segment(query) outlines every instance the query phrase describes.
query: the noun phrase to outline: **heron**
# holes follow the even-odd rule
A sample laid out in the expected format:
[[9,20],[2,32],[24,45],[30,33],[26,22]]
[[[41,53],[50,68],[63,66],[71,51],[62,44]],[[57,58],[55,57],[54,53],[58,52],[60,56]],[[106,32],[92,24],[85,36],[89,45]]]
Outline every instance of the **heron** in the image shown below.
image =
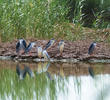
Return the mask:
[[49,41],[46,45],[44,50],[45,50],[50,47],[54,44],[55,40],[53,37],[50,41],[49,39]]
[[35,42],[30,42],[26,49],[25,48],[25,53],[27,53],[31,51],[33,47],[34,48],[36,44]]
[[43,52],[42,47],[38,46],[37,48],[38,56],[41,60],[42,54],[42,50]]
[[43,50],[42,54],[43,54],[44,59],[46,59],[50,60],[50,56],[48,54],[46,50]]
[[20,50],[24,50],[25,52],[26,46],[27,45],[25,40],[23,39],[19,39],[19,40],[16,45],[16,51],[19,55]]
[[92,44],[91,42],[90,48],[89,46],[88,53],[89,55],[93,54],[93,52],[97,44],[95,43],[97,42],[93,42]]
[[60,49],[60,51],[61,56],[64,49],[64,44],[65,46],[64,40],[61,40],[58,45],[59,51]]

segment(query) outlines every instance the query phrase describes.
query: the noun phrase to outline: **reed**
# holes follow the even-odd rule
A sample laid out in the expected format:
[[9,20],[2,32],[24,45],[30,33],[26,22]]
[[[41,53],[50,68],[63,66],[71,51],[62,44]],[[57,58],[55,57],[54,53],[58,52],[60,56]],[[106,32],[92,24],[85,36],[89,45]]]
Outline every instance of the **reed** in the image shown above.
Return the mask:
[[[110,7],[109,9],[110,4],[110,0],[36,0],[38,1],[32,0],[4,0],[0,0],[0,40],[3,41],[9,41],[14,39],[23,38],[32,38],[45,39],[49,39],[53,37],[55,38],[71,40],[75,40],[79,39],[82,32],[81,28],[82,26],[100,28],[106,28],[110,27]],[[73,31],[71,25],[71,23],[76,24],[76,27],[74,27],[75,33],[78,32],[76,36],[75,34],[73,37]],[[81,29],[79,30],[79,25]]]

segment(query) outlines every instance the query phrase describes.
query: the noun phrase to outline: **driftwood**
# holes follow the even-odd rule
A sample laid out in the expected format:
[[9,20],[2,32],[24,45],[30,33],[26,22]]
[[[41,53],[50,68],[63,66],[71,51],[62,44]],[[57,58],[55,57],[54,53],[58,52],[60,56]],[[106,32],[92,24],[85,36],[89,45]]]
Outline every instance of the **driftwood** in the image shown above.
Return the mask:
[[[69,60],[73,60],[75,59],[79,61],[86,61],[94,59],[99,60],[106,59],[110,59],[110,45],[107,43],[102,42],[98,43],[97,42],[97,46],[92,56],[88,55],[88,49],[90,45],[93,41],[89,40],[85,40],[81,41],[74,41],[76,42],[65,41],[64,51],[63,52],[61,56],[60,53],[58,49],[58,42],[60,41],[56,41],[53,46],[52,46],[48,49],[47,50],[48,53],[52,59],[60,60],[65,59]],[[38,58],[37,51],[37,46],[41,46],[43,49],[45,46],[48,41],[49,40],[39,40],[33,39],[35,40],[27,40],[27,44],[28,43],[33,41],[36,42],[36,48],[35,48],[31,51],[32,55],[31,56],[27,54],[20,55],[19,57],[17,56],[16,49],[16,44],[17,40],[13,41],[14,42],[0,43],[0,54],[1,58],[4,57],[11,57],[9,58],[18,60],[20,59],[23,60],[23,59],[27,60],[31,60],[36,59]]]

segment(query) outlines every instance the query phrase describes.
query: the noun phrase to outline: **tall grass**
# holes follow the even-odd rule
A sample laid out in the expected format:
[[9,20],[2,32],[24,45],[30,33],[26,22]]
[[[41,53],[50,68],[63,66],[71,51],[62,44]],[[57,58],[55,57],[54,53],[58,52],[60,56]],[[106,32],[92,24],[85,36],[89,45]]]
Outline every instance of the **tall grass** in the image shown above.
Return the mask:
[[1,6],[0,11],[0,30],[2,39],[3,39],[7,40],[11,38],[11,39],[15,38],[28,37],[47,38],[47,37],[50,38],[54,35],[54,27],[59,23],[61,23],[65,21],[65,15],[67,11],[65,7],[66,3],[63,3],[63,0],[53,0],[50,2],[46,0],[36,0],[38,1],[32,0],[12,0],[8,1],[8,0],[5,1],[1,0],[0,5]]
[[76,37],[73,34],[73,29],[69,23],[73,23],[78,25],[78,29],[74,29],[77,31],[81,25],[83,26],[90,27],[94,27],[105,28],[110,26],[110,18],[109,20],[110,14],[110,7],[109,9],[110,4],[110,0],[36,0],[0,0],[0,36],[2,41],[7,41],[12,40],[16,38],[27,38],[31,37],[42,39],[55,37],[53,38],[61,38],[65,39],[74,40],[78,39],[77,37],[80,37],[81,30],[76,36]]

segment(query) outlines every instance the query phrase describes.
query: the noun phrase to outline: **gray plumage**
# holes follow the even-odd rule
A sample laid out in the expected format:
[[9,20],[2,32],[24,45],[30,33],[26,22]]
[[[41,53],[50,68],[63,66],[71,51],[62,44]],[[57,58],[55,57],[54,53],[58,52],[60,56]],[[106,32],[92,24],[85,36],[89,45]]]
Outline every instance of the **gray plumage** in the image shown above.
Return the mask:
[[25,48],[25,53],[26,53],[30,52],[33,47],[35,46],[35,42],[30,42],[26,49]]
[[25,52],[26,46],[26,41],[23,39],[19,39],[19,40],[16,45],[16,51],[18,54],[20,50],[23,49]]
[[51,46],[52,46],[55,41],[55,39],[53,39],[49,40],[49,41],[46,45],[44,50],[45,50]]
[[48,54],[46,50],[43,50],[43,55],[44,59],[46,59],[50,60],[50,56]]
[[96,44],[94,41],[90,46],[88,50],[88,54],[90,54],[90,56],[93,52],[95,48]]

